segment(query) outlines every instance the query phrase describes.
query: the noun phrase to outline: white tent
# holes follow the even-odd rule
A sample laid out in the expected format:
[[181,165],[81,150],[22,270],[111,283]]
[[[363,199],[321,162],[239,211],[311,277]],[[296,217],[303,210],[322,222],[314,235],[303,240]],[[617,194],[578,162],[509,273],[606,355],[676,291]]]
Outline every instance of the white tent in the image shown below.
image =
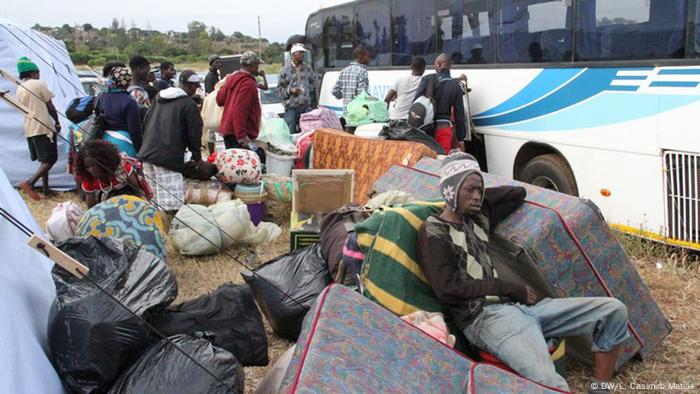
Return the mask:
[[[40,68],[41,78],[55,95],[53,102],[59,112],[64,112],[67,105],[73,98],[85,96],[85,92],[81,84],[64,43],[34,30],[20,27],[9,21],[0,18],[0,68],[18,77],[16,63],[19,57],[27,56]],[[0,99],[0,167],[4,170],[12,185],[16,186],[31,175],[37,168],[39,163],[30,161],[28,148],[23,128],[23,115]],[[52,169],[49,183],[52,188],[71,188],[75,186],[73,179],[66,171],[67,145],[65,140],[58,138],[59,160]],[[8,90],[15,97],[17,85],[0,77],[0,90],[4,91]],[[62,135],[67,136],[69,122],[59,115],[62,125]]]
[[[24,244],[28,238],[0,215],[0,248],[4,256],[0,273],[0,341],[0,393],[63,393],[61,382],[47,355],[47,326],[49,310],[55,295],[55,288],[50,273],[53,262]],[[22,199],[10,184],[2,169],[0,169],[0,206],[38,235],[45,237]]]

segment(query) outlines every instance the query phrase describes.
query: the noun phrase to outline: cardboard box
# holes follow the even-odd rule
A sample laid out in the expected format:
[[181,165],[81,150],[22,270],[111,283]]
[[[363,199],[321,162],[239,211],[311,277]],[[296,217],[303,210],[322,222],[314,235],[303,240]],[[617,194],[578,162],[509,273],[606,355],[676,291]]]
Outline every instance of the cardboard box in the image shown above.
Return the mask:
[[292,204],[292,211],[301,214],[310,214],[329,213],[350,203],[353,201],[354,187],[354,170],[294,170],[292,173],[293,193]]

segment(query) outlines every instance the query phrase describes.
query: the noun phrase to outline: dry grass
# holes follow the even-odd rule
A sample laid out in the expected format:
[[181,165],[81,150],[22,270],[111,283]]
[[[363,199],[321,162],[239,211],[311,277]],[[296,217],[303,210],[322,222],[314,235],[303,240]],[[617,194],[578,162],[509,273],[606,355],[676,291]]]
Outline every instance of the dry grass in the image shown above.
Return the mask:
[[[631,383],[644,384],[665,382],[693,384],[696,388],[700,387],[700,334],[700,263],[697,255],[619,234],[620,241],[631,256],[636,267],[673,327],[673,331],[648,360],[628,364],[614,379],[628,387]],[[203,258],[186,258],[179,255],[169,246],[168,251],[168,262],[177,277],[179,288],[178,302],[190,299],[210,291],[227,282],[242,283],[240,273],[244,268],[238,263],[223,255]],[[292,343],[277,337],[266,322],[269,345],[270,365],[266,367],[245,367],[247,393],[253,393],[266,372]],[[55,197],[38,203],[25,199],[38,222],[43,225],[55,204],[69,199],[77,201],[74,193],[62,193]],[[288,251],[288,228],[276,242],[256,248],[258,265]],[[578,364],[569,363],[567,378],[574,392],[585,392],[589,374],[588,368]],[[234,255],[240,251],[231,250]]]

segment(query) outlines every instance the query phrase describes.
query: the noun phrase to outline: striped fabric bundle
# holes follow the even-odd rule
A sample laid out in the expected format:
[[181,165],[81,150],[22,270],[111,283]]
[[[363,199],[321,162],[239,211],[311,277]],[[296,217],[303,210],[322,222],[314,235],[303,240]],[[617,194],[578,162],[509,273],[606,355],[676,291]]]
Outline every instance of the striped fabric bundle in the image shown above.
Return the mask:
[[355,227],[358,237],[358,243],[366,255],[361,276],[365,296],[399,316],[403,316],[421,310],[431,312],[445,312],[445,308],[438,302],[427,279],[418,264],[416,246],[418,232],[422,224],[431,214],[438,213],[444,206],[444,202],[418,202],[384,209],[376,212],[369,218]]

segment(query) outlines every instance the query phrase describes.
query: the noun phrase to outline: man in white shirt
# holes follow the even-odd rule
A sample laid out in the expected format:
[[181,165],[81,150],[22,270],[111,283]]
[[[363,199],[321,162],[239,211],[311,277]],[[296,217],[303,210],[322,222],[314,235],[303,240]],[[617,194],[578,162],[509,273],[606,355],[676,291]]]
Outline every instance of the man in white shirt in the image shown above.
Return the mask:
[[[390,119],[395,120],[406,120],[408,117],[409,109],[413,101],[416,92],[426,68],[426,60],[422,57],[417,56],[412,59],[411,66],[411,74],[406,76],[401,77],[396,80],[387,94],[384,101],[385,101],[389,110]],[[392,107],[391,102],[395,100],[396,101]]]

